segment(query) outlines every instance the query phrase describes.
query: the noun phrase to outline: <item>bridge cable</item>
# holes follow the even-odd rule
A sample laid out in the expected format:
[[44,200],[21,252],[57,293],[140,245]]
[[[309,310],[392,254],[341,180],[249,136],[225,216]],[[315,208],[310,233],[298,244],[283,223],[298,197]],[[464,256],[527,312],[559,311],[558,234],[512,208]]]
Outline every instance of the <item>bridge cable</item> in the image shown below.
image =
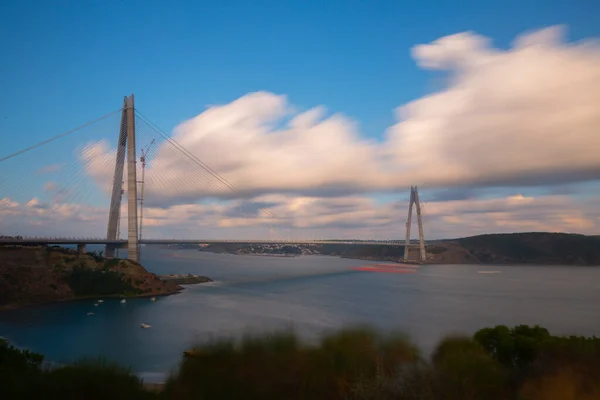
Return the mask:
[[55,136],[51,138],[26,148],[4,157],[0,158],[0,162],[2,162],[34,149],[51,142],[63,137],[67,136],[77,131],[109,117],[117,113],[122,111],[122,108],[114,111],[101,117],[86,123],[75,128]]
[[[187,157],[182,158],[185,164],[189,166],[189,171],[195,172],[204,178],[209,178],[205,183],[210,189],[214,189],[217,193],[220,185],[217,185],[217,181],[224,185],[224,183],[219,180],[215,179],[214,175],[203,169],[193,168],[199,163],[187,154],[183,154]],[[168,145],[167,149],[172,149],[182,153],[182,149],[177,147],[174,143],[168,141],[164,143]],[[157,147],[155,151],[154,148],[150,156],[146,158],[151,165],[153,160],[158,149]],[[141,121],[156,133],[156,129],[150,126],[149,121],[141,120]],[[188,178],[187,182],[197,183],[191,178],[189,173],[183,175]],[[164,184],[165,180],[161,179],[161,175],[155,177],[159,182]],[[151,179],[152,175],[149,175],[149,179]],[[181,183],[181,178],[177,180]],[[164,137],[163,134],[159,136]],[[213,195],[210,192],[209,195]]]
[[[160,186],[166,186],[170,179],[178,183],[172,190],[173,190],[179,193],[186,193],[181,188],[198,186],[199,180],[194,178],[193,174],[189,173],[181,176],[177,175],[173,175],[165,178],[165,174],[161,174],[150,168],[148,168],[146,177],[148,186],[148,190],[152,190],[153,184],[157,184]],[[218,187],[214,180],[205,181],[205,186],[207,186],[211,189],[218,189]],[[191,161],[186,158],[184,161],[190,171],[198,171],[191,163]],[[154,154],[146,157],[146,161],[148,165],[152,166],[154,158]],[[207,175],[201,173],[203,177]]]
[[[63,184],[58,187],[53,199],[49,202],[54,206],[61,203],[66,204],[69,198],[73,193],[74,188],[80,186],[82,182],[85,182],[90,178],[85,175],[85,168],[83,168],[76,162],[65,164],[65,168],[62,168],[60,173]],[[15,176],[15,179],[7,180],[3,186],[5,188],[16,186],[14,191],[9,192],[9,197],[18,198],[34,189],[38,188],[39,183],[34,180],[24,180]],[[87,153],[91,150],[86,147],[81,151],[80,156]],[[103,167],[106,162],[106,154],[99,164]],[[89,195],[89,190],[85,192]]]
[[[175,192],[186,194],[186,190],[181,188],[198,186],[200,181],[204,181],[204,185],[219,192],[219,186],[213,177],[208,175],[201,169],[195,168],[195,162],[188,155],[182,159],[186,165],[185,170],[191,172],[189,173],[172,175],[164,179],[164,173],[158,173],[158,169],[152,167],[147,169],[146,178],[146,190],[151,191],[156,184],[159,186],[166,186],[169,181],[173,180],[177,183],[174,187],[170,185]],[[157,154],[162,151],[158,146],[154,146],[148,153],[146,157],[146,161],[148,165],[152,166]],[[182,151],[169,142],[164,143],[169,146],[165,149],[176,151],[180,153]],[[148,125],[146,121],[142,121],[144,125]],[[213,195],[210,191],[207,194],[211,196]],[[200,180],[197,179],[200,174]]]
[[[224,185],[233,192],[237,192],[237,188],[232,184],[186,149],[174,139],[169,137],[147,118],[142,115],[138,115],[141,121],[165,139],[167,143],[184,156],[183,161],[191,167],[190,171],[197,171],[201,176],[209,179],[206,183],[210,189],[215,189],[215,193],[219,191],[217,185],[215,185],[215,180]],[[266,221],[268,225],[277,228],[281,223],[282,218],[259,206],[258,211],[270,218],[276,221]],[[250,218],[250,215],[246,215],[245,209],[248,203],[253,203],[250,201],[242,200],[236,208],[240,210],[242,218]],[[201,167],[198,171],[193,164]],[[163,181],[159,175],[156,177],[161,182]],[[206,193],[210,196],[212,194]]]
[[[186,149],[173,138],[168,135],[157,126],[150,121],[145,115],[136,109],[136,115],[152,129],[185,155],[195,161],[199,166],[217,179],[225,185],[232,191],[237,193],[239,190],[225,178],[193,154]],[[280,219],[278,216],[263,208],[259,208],[260,211],[273,218]]]
[[226,179],[197,157],[186,149],[173,138],[168,135],[158,127],[154,124],[146,117],[140,112],[136,110],[136,112],[141,119],[151,128],[156,131],[160,135],[183,153],[198,163],[201,167],[203,169],[208,172],[234,192],[238,192],[238,189]]

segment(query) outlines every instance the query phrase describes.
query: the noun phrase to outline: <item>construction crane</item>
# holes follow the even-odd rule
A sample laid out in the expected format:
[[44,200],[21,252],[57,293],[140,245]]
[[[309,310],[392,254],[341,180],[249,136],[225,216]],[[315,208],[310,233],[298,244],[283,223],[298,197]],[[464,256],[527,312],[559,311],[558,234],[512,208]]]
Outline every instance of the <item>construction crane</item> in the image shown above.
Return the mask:
[[[121,213],[121,209],[120,206],[117,210],[117,226],[116,239],[119,240],[120,238],[120,233]],[[125,192],[123,188],[124,181],[122,181],[122,184],[120,194],[119,204],[121,204],[121,202],[124,192]],[[117,246],[116,249],[116,258],[119,258],[119,246]]]
[[[140,213],[139,228],[138,247],[142,246],[141,245],[143,226],[144,199],[144,189],[145,175],[146,159],[148,152],[149,154],[150,149],[155,142],[154,138],[146,147],[141,150],[141,155],[140,159],[142,166],[142,176],[141,181],[138,182],[141,184],[140,193]],[[142,250],[138,248],[138,253]]]

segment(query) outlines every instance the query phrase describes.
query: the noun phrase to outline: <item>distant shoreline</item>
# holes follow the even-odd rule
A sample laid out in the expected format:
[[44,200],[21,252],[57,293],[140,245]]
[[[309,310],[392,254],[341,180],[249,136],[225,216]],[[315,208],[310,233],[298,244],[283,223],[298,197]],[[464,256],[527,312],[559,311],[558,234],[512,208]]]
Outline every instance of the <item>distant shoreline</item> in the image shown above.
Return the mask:
[[270,257],[291,258],[293,258],[299,256],[299,254],[280,254],[260,253],[232,253],[233,255],[246,256]]
[[[404,260],[404,245],[385,246],[376,244],[362,245],[338,243],[286,245],[295,249],[299,255],[313,255],[336,256],[344,258],[371,261],[385,261],[398,263],[423,265],[428,264],[442,265],[463,264],[494,265],[553,265],[576,266],[600,266],[600,236],[590,236],[575,234],[540,232],[528,232],[530,233],[488,234],[450,240],[437,240],[424,243],[428,259],[420,261],[419,252],[416,248],[409,248],[408,260]],[[258,244],[221,243],[204,246],[200,252],[224,253],[238,255],[262,255],[262,249]]]

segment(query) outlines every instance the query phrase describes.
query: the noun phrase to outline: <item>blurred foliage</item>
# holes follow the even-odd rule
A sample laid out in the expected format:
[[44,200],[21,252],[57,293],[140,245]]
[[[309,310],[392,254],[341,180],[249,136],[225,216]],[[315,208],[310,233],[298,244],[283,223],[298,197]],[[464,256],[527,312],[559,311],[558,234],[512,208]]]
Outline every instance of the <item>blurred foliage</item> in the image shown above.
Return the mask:
[[430,357],[424,358],[413,343],[401,335],[384,335],[374,330],[362,327],[347,329],[325,336],[318,343],[308,344],[302,342],[292,331],[259,336],[247,336],[239,340],[221,339],[197,346],[186,352],[178,369],[160,390],[145,389],[142,381],[128,370],[101,359],[82,360],[73,364],[51,368],[44,365],[42,355],[18,349],[0,339],[0,398],[13,399],[180,399],[250,399],[447,400],[492,400],[496,399],[533,400],[600,400],[600,337],[553,336],[543,327],[521,325],[511,328],[500,326],[480,330],[473,337],[459,336],[447,337],[439,343]]
[[44,374],[44,393],[37,398],[75,400],[81,399],[92,400],[109,399],[113,400],[140,399],[147,399],[156,398],[155,394],[145,391],[141,380],[127,369],[101,359],[83,359],[73,364],[49,370]]
[[103,256],[103,251],[98,251],[100,252],[94,251],[90,252],[89,252],[86,254],[90,256],[98,263],[102,262],[105,260]]
[[497,362],[475,341],[467,337],[450,337],[445,339],[439,344],[434,353],[432,359],[435,376],[435,382],[437,398],[444,395],[443,399],[454,400],[485,399],[507,399],[507,371]]
[[418,349],[400,335],[384,336],[363,327],[345,330],[323,338],[318,346],[309,346],[301,343],[293,333],[283,333],[260,337],[246,337],[238,345],[230,340],[221,340],[190,350],[182,362],[178,373],[168,381],[165,391],[166,398],[181,399],[241,398],[248,399],[309,399],[338,399],[347,398],[356,391],[354,384],[360,380],[373,380],[379,375],[391,378],[402,365],[415,363],[419,358]]
[[18,349],[8,343],[5,339],[0,338],[0,399],[36,398],[36,393],[40,393],[40,383],[42,375],[42,364],[44,359],[43,355],[25,350]]
[[479,343],[487,352],[491,356],[506,367],[510,367],[521,368],[531,363],[536,357],[541,349],[541,344],[547,342],[551,336],[547,329],[538,326],[530,327],[526,325],[520,325],[511,329],[505,326],[497,326],[493,328],[485,328],[478,331],[474,336],[475,341]]

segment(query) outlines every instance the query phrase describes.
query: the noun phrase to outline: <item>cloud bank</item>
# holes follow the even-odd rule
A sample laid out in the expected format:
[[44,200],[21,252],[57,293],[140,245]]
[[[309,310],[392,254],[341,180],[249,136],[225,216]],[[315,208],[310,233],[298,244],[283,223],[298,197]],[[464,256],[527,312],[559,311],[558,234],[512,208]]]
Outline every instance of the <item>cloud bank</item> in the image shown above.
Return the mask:
[[[398,123],[389,128],[381,141],[365,138],[351,119],[341,114],[329,115],[322,106],[300,113],[293,113],[294,107],[284,96],[266,92],[250,93],[228,104],[212,107],[174,128],[173,138],[189,151],[221,174],[239,190],[234,196],[254,196],[272,193],[290,193],[307,196],[336,196],[382,191],[402,190],[414,183],[432,188],[547,185],[600,179],[600,157],[596,154],[600,144],[600,48],[593,42],[565,43],[561,26],[521,35],[508,50],[494,49],[487,38],[468,32],[445,37],[428,44],[415,46],[412,50],[413,59],[423,68],[441,70],[448,74],[449,83],[446,88],[400,107],[396,111]],[[165,205],[191,201],[210,195],[227,197],[233,194],[222,184],[209,184],[201,177],[193,178],[191,171],[197,167],[169,145],[163,144],[149,167],[148,175],[160,177],[148,190]],[[183,184],[181,176],[190,177]]]
[[[163,208],[151,207],[145,209],[144,237],[157,238],[237,238],[313,239],[338,238],[366,238],[379,239],[402,238],[408,203],[404,201],[380,203],[367,196],[351,196],[343,198],[326,198],[267,195],[253,200],[272,213],[286,217],[276,218],[247,208],[247,203],[241,200],[215,204],[197,204],[175,205]],[[451,238],[493,232],[522,232],[533,231],[572,232],[588,234],[597,233],[600,229],[600,197],[576,200],[569,196],[552,196],[530,197],[517,195],[495,198],[428,202],[423,205],[426,237],[430,239]],[[106,220],[108,209],[88,207],[74,204],[49,205],[34,199],[26,203],[19,203],[8,198],[0,199],[0,218],[8,232],[15,234],[34,235],[104,237],[106,233]],[[120,232],[127,232],[123,218]],[[126,212],[126,205],[122,206],[122,214]]]

